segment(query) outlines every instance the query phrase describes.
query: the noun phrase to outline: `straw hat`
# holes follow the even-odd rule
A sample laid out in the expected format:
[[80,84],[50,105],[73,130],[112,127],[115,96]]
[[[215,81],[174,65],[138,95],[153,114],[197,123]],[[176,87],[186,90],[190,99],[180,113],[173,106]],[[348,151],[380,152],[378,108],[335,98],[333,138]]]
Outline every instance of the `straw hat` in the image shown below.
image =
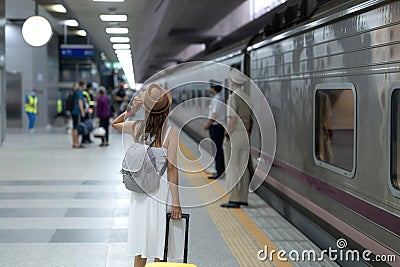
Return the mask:
[[169,108],[172,103],[172,97],[170,93],[159,85],[154,83],[153,83],[148,86],[148,87],[144,94],[143,99],[143,105],[145,110],[153,114],[160,114],[164,112],[169,109]]
[[246,76],[239,71],[235,69],[231,69],[230,74],[230,79],[235,83],[239,85],[241,85],[245,83],[248,79]]

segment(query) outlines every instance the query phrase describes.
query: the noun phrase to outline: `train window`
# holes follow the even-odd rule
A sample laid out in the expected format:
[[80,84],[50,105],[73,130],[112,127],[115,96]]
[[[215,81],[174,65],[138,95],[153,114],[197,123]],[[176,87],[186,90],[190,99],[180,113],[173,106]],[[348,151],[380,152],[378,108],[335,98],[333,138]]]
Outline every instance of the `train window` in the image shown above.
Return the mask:
[[399,162],[400,156],[400,123],[398,123],[399,118],[400,118],[399,114],[400,110],[399,106],[400,104],[400,89],[394,89],[391,98],[391,104],[390,127],[391,127],[390,134],[390,178],[392,189],[395,189],[396,191],[400,190],[400,166]]
[[355,106],[356,106],[354,85],[347,83],[343,84],[329,84],[317,85],[314,98],[314,158],[317,164],[348,177],[353,177],[355,170],[355,159],[356,121]]

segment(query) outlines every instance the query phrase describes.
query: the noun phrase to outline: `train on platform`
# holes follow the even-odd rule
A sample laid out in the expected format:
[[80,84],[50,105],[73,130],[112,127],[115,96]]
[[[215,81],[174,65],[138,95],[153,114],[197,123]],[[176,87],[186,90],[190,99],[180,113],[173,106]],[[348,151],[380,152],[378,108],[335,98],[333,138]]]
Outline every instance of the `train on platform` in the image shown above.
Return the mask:
[[[238,68],[254,81],[266,97],[275,119],[277,138],[274,162],[266,180],[256,192],[322,248],[337,248],[336,241],[344,237],[348,249],[369,250],[376,256],[382,255],[382,262],[360,261],[360,265],[393,265],[393,258],[400,264],[400,48],[400,1],[326,1],[318,7],[316,1],[302,1],[296,6],[288,6],[284,12],[272,14],[271,24],[267,25],[262,33],[250,39],[219,50],[202,58]],[[186,84],[173,92],[174,102],[178,104],[194,98],[209,96],[209,83]],[[204,139],[207,135],[201,120],[187,128],[191,136]],[[208,103],[200,100],[185,107],[188,111],[207,115]],[[251,144],[255,164],[261,153],[255,131]],[[354,262],[338,261],[342,266],[354,266]],[[308,10],[308,15],[300,20],[302,8]],[[228,79],[219,80],[222,85],[228,86]]]

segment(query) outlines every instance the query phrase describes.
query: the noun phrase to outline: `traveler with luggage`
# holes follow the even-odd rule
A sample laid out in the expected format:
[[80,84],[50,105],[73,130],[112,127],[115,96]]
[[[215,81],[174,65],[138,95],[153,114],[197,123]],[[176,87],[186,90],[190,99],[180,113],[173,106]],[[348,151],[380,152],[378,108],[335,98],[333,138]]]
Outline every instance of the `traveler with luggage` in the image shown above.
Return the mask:
[[105,94],[106,92],[105,87],[101,86],[99,88],[99,96],[97,100],[97,108],[96,115],[99,121],[99,127],[103,127],[105,131],[105,135],[101,137],[102,142],[101,142],[100,146],[102,147],[110,145],[109,144],[109,121],[111,116],[109,99]]
[[78,131],[78,123],[85,117],[84,102],[84,97],[82,91],[86,83],[83,79],[78,82],[78,87],[74,89],[73,98],[74,100],[71,113],[73,121],[73,125],[72,136],[73,143],[72,147],[75,148],[83,148],[84,146],[80,144],[79,140]]
[[[150,84],[141,96],[135,96],[127,111],[118,116],[112,123],[113,127],[121,132],[131,134],[135,143],[147,144],[146,149],[150,149],[155,161],[155,169],[160,175],[159,185],[151,187],[151,192],[138,192],[132,191],[131,195],[128,234],[128,254],[135,256],[134,267],[144,267],[148,258],[153,258],[157,262],[163,258],[165,245],[166,212],[170,210],[172,219],[169,233],[168,258],[183,259],[183,241],[184,227],[181,219],[182,215],[180,204],[178,188],[177,153],[178,141],[178,130],[167,125],[169,111],[172,100],[171,94],[163,88],[157,84]],[[136,120],[137,115],[144,110],[144,118]],[[166,171],[161,170],[166,167]]]
[[[85,119],[85,123],[89,125],[93,128],[93,125],[91,121],[93,114],[93,100],[94,100],[93,96],[90,92],[91,89],[92,91],[92,84],[93,83],[89,82],[86,87],[82,89],[82,91],[84,98]],[[90,135],[91,129],[90,131],[86,131],[82,136],[82,143],[92,143],[94,142],[90,139]]]

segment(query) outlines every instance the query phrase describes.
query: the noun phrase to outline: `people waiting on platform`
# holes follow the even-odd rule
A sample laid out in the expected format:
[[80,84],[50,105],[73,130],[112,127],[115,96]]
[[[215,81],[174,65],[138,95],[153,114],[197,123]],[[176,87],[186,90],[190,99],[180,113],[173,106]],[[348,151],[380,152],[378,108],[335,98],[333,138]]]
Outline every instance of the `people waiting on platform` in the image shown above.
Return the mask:
[[[228,189],[232,189],[229,193],[229,202],[221,204],[221,207],[230,208],[240,208],[241,205],[248,206],[248,190],[250,181],[249,156],[250,149],[249,146],[249,139],[253,124],[253,116],[251,100],[242,88],[247,79],[241,72],[235,69],[231,69],[230,78],[232,92],[229,97],[227,103],[228,107],[227,112],[227,132],[226,137],[224,142],[225,164],[227,167],[226,174],[228,185]],[[242,175],[238,177],[239,173],[243,173]]]
[[109,144],[109,121],[111,116],[110,107],[110,102],[108,98],[105,94],[106,90],[103,86],[99,86],[99,96],[97,100],[97,109],[96,111],[97,117],[99,121],[99,126],[104,128],[105,130],[105,136],[101,137],[102,141],[100,145],[101,147],[110,145]]
[[86,87],[85,86],[86,82],[84,80],[80,80],[78,83],[78,87],[74,89],[74,94],[73,92],[74,100],[71,114],[72,116],[73,123],[72,138],[73,143],[72,147],[75,148],[84,148],[84,147],[79,141],[78,131],[77,127],[79,122],[85,118],[86,112],[85,114],[84,103],[84,97],[82,91],[82,89]]
[[[168,209],[172,214],[172,219],[180,219],[182,215],[179,196],[178,185],[177,153],[178,143],[178,130],[167,126],[167,120],[172,99],[171,94],[157,84],[150,84],[143,96],[135,96],[133,104],[128,111],[123,113],[113,121],[112,126],[120,132],[131,134],[134,142],[149,140],[150,148],[155,156],[155,163],[157,171],[163,169],[164,164],[167,164],[167,172],[164,173],[158,189],[151,196],[146,193],[131,193],[128,235],[128,254],[135,256],[134,263],[134,267],[141,267],[145,266],[147,258],[151,257],[158,261],[163,258],[166,223],[166,213]],[[170,239],[168,253],[168,258],[183,258],[183,234],[184,227],[182,221],[176,221],[171,224]],[[137,121],[124,121],[126,118],[131,117],[142,108],[145,110],[145,119]],[[149,134],[148,138],[142,132]]]
[[[80,88],[82,91],[84,98],[84,104],[85,116],[84,120],[91,120],[91,118],[93,111],[93,107],[91,107],[91,105],[93,97],[89,92],[89,88],[90,90],[92,87],[92,83],[89,82],[86,87],[82,87]],[[90,134],[89,130],[86,134],[82,135],[82,143],[90,143],[94,142],[90,139]]]
[[124,86],[125,85],[123,81],[120,81],[119,86],[119,87],[114,90],[112,96],[113,94],[113,108],[115,115],[116,116],[117,116],[123,113],[126,109],[126,94]]
[[216,149],[215,164],[217,173],[215,175],[207,177],[210,179],[217,179],[223,175],[225,170],[224,155],[223,148],[223,144],[224,136],[225,132],[223,124],[225,123],[225,112],[226,112],[221,91],[222,91],[222,86],[214,82],[211,82],[210,87],[213,98],[209,106],[209,119],[207,123],[204,127],[205,130],[209,130],[210,139],[215,143]]
[[95,109],[97,96],[95,92],[95,89],[92,82],[88,82],[85,91],[87,92],[88,96],[88,104],[89,106],[88,111],[89,115],[89,119],[91,119],[95,118]]

